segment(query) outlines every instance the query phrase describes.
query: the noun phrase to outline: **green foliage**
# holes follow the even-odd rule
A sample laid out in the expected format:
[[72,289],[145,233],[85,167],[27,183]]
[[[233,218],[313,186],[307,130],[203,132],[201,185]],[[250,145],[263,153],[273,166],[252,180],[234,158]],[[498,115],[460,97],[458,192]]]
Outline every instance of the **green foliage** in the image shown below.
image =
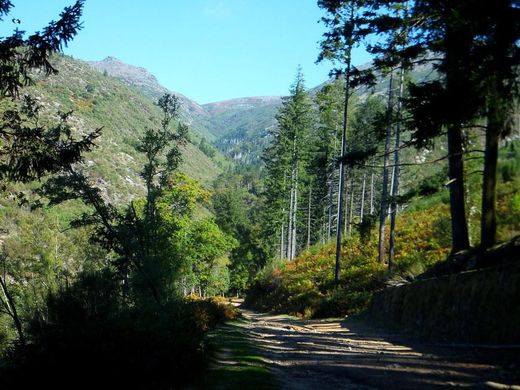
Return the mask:
[[[29,334],[31,343],[26,346],[17,346],[10,350],[0,371],[0,386],[7,389],[16,386],[26,388],[38,385],[60,389],[68,388],[81,377],[81,387],[99,386],[111,388],[117,387],[163,389],[179,385],[194,377],[206,363],[204,333],[222,322],[237,317],[234,311],[214,301],[171,301],[167,305],[133,308],[127,306],[118,291],[120,287],[117,275],[107,270],[101,273],[81,275],[76,282],[48,297],[45,316],[34,316]],[[56,367],[60,367],[60,375],[54,372]]]
[[236,240],[232,237],[223,233],[212,219],[204,219],[197,221],[192,221],[182,232],[183,237],[177,237],[177,243],[182,249],[183,256],[187,266],[183,275],[185,279],[192,283],[184,283],[183,287],[187,292],[195,286],[200,287],[203,296],[209,296],[223,294],[227,292],[229,287],[229,276],[227,266],[229,262],[227,255],[237,244]]
[[394,274],[388,274],[385,265],[377,262],[377,238],[375,228],[371,231],[369,237],[349,236],[342,246],[341,278],[339,287],[335,289],[333,272],[335,259],[335,247],[331,244],[313,247],[311,251],[305,252],[293,261],[276,263],[259,274],[247,294],[246,303],[262,310],[272,310],[307,317],[325,317],[359,313],[367,307],[373,290],[383,287],[384,280],[401,277],[409,278],[421,273],[429,267],[445,258],[449,250],[449,242],[446,242],[446,231],[438,229],[439,221],[447,217],[447,208],[441,205],[429,210],[403,213],[397,221],[396,234],[396,252]]
[[213,158],[215,155],[216,154],[216,150],[212,145],[207,142],[206,138],[202,137],[198,147],[205,155],[211,158]]
[[287,256],[291,260],[304,245],[302,237],[305,228],[304,217],[305,203],[301,200],[309,190],[308,170],[311,151],[311,131],[315,122],[314,112],[308,91],[306,91],[302,72],[299,68],[295,80],[290,90],[290,96],[284,98],[276,116],[278,124],[271,132],[271,143],[264,151],[263,158],[266,164],[265,195],[265,211],[268,216],[264,221],[263,228],[266,236],[271,236],[271,242],[279,241],[276,245],[280,257]]
[[213,211],[215,215],[215,221],[224,232],[236,239],[237,244],[232,250],[229,258],[230,262],[229,266],[230,292],[241,294],[245,291],[257,272],[265,263],[268,256],[265,247],[266,246],[259,222],[259,209],[261,205],[258,196],[259,179],[254,168],[239,167],[234,170],[221,175],[215,183],[215,190],[211,198]]

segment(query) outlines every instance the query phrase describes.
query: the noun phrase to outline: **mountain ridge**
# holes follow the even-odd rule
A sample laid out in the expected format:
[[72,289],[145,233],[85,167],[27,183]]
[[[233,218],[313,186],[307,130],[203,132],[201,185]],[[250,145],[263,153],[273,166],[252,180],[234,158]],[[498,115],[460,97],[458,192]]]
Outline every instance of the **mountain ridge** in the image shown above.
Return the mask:
[[[147,128],[157,128],[161,123],[162,115],[161,111],[152,98],[141,90],[118,79],[95,69],[86,62],[64,55],[55,55],[50,60],[59,73],[50,76],[37,72],[32,75],[34,83],[24,88],[23,93],[28,93],[36,98],[42,106],[42,114],[49,118],[56,118],[56,112],[72,112],[70,119],[72,125],[80,134],[96,128],[103,128],[101,135],[96,141],[96,147],[85,155],[85,170],[102,191],[105,197],[118,205],[144,193],[144,185],[140,174],[145,158],[137,149],[140,137]],[[211,157],[199,147],[200,139],[205,135],[193,127],[190,131],[191,142],[182,147],[183,161],[180,168],[182,172],[199,181],[208,188],[227,164],[224,157],[219,153]]]
[[[182,112],[181,119],[197,130],[204,137],[215,144],[222,152],[233,159],[248,162],[257,161],[259,157],[258,148],[265,145],[265,140],[268,129],[276,124],[275,114],[282,100],[282,96],[264,96],[242,97],[204,104],[200,104],[178,92],[172,91],[160,84],[156,77],[143,67],[127,64],[117,58],[111,56],[99,61],[84,61],[93,69],[121,80],[126,85],[139,89],[146,95],[155,100],[165,93],[172,93],[179,97]],[[249,157],[252,150],[254,155],[252,161]]]

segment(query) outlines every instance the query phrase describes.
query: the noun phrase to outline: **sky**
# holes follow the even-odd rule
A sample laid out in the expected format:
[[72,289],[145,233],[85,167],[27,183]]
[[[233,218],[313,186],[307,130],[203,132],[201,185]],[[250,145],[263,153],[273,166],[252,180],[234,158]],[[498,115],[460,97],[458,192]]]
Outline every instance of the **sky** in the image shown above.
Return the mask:
[[[319,20],[323,15],[315,0],[147,0],[85,0],[83,19],[83,28],[64,51],[68,55],[84,60],[101,60],[108,56],[116,57],[126,63],[146,68],[167,88],[185,95],[201,104],[248,96],[287,95],[298,66],[302,67],[307,87],[314,87],[324,82],[333,66],[330,62],[315,64],[319,51],[319,42],[326,27]],[[11,0],[15,7],[9,16],[0,25],[0,36],[5,36],[16,27],[29,33],[42,28],[51,20],[56,20],[63,7],[72,4],[74,0]],[[354,65],[360,65],[370,61],[367,53],[358,48],[353,54]],[[18,18],[22,23],[14,24],[11,18]]]

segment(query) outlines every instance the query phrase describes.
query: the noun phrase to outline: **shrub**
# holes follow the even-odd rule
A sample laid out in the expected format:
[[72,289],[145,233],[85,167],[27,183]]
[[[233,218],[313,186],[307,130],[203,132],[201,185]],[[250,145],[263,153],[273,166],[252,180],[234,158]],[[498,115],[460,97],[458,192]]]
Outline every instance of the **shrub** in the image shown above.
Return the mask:
[[336,288],[334,281],[335,245],[317,245],[290,262],[276,262],[265,268],[255,279],[246,296],[246,304],[259,310],[289,313],[299,316],[317,318],[358,314],[368,306],[373,291],[384,287],[384,281],[397,275],[403,275],[408,278],[419,274],[432,265],[445,258],[449,250],[449,243],[446,239],[446,219],[449,211],[445,205],[438,205],[429,209],[400,214],[397,220],[396,234],[396,251],[394,272],[390,273],[385,265],[377,262],[377,230],[374,228],[362,235],[351,234],[342,245],[342,261],[340,269],[340,285]]
[[0,371],[0,388],[30,388],[38,386],[45,388],[134,388],[167,389],[186,382],[205,366],[207,345],[203,334],[225,320],[236,317],[236,311],[213,301],[185,301],[180,299],[160,306],[134,307],[124,304],[124,299],[116,294],[118,281],[107,272],[92,275],[83,275],[77,283],[55,295],[49,296],[45,315],[35,315],[29,330],[29,342],[25,345],[16,345],[9,349],[4,359],[4,366]]

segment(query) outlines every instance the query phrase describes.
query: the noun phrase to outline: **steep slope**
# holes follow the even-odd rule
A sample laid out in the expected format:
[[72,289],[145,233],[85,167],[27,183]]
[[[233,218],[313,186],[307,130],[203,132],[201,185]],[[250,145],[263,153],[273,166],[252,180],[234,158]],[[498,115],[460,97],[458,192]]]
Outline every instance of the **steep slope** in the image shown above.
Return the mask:
[[215,128],[216,136],[215,145],[227,155],[238,161],[255,164],[259,162],[262,151],[268,143],[268,133],[269,129],[276,125],[275,115],[281,102],[281,97],[275,96],[270,96],[266,97],[258,97],[240,98],[226,101],[207,104],[203,106],[211,115],[211,122]]
[[138,89],[147,96],[155,101],[161,96],[166,93],[172,93],[179,97],[182,109],[181,118],[192,127],[200,134],[210,140],[214,140],[214,135],[212,131],[212,125],[210,122],[210,115],[204,108],[194,101],[177,92],[171,91],[160,84],[154,75],[144,68],[127,64],[114,57],[108,57],[100,61],[88,61],[87,63],[95,69],[103,73],[114,77],[120,80],[127,85]]
[[[119,80],[99,72],[84,62],[65,56],[57,56],[52,59],[55,67],[59,70],[59,74],[48,77],[41,75],[35,75],[36,85],[28,88],[28,92],[39,97],[47,111],[51,113],[57,110],[64,112],[73,110],[73,124],[82,131],[103,127],[102,135],[97,141],[98,147],[87,155],[87,165],[93,177],[105,192],[107,197],[115,201],[123,201],[142,193],[143,187],[139,174],[144,158],[135,148],[139,137],[146,127],[156,127],[160,125],[161,113],[150,97],[145,95],[137,88],[126,85]],[[217,155],[213,160],[207,156],[193,144],[189,143],[183,150],[184,161],[180,170],[207,185],[220,173],[224,162],[223,157]]]

